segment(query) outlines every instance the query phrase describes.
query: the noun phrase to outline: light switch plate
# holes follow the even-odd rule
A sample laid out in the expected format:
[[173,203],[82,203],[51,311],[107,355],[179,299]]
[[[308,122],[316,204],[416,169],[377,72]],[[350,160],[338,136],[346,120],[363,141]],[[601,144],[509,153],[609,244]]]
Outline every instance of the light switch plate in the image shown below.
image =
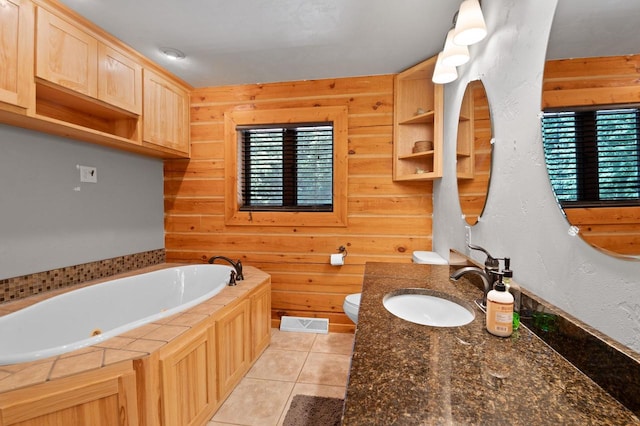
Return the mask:
[[97,183],[97,169],[96,167],[86,166],[79,166],[80,174],[80,181],[82,182],[93,183]]

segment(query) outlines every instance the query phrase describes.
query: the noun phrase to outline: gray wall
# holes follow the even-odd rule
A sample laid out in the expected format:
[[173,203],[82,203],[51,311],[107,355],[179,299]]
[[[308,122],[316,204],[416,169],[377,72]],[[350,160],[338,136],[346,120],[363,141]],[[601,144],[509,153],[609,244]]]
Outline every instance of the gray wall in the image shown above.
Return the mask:
[[570,236],[568,223],[557,205],[548,178],[543,154],[539,119],[543,70],[547,40],[557,0],[486,0],[482,2],[490,35],[478,45],[471,47],[472,61],[460,69],[461,79],[445,87],[445,177],[434,185],[434,249],[445,256],[451,247],[483,261],[484,256],[465,248],[465,225],[459,205],[455,173],[455,138],[458,112],[467,81],[480,77],[485,84],[491,106],[495,137],[493,166],[487,206],[478,224],[471,228],[471,242],[483,246],[495,256],[511,256],[514,280],[538,295],[632,349],[640,353],[640,263],[607,256],[588,245],[578,236]]
[[[85,143],[78,142],[0,124],[0,278],[7,278],[164,247],[163,200],[163,166],[161,161]],[[75,165],[97,166],[98,183],[80,183],[80,174]]]

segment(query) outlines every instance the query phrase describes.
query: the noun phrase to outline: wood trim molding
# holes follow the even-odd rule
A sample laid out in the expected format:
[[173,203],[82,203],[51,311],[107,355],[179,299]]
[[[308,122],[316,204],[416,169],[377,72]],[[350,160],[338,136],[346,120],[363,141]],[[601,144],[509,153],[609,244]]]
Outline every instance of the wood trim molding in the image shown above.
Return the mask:
[[[348,111],[346,106],[329,107],[288,108],[284,109],[240,111],[231,111],[224,114],[225,128],[224,133],[225,149],[225,225],[289,226],[316,226],[347,227],[347,203]],[[334,200],[334,212],[241,212],[237,184],[238,180],[239,148],[236,126],[281,123],[310,122],[319,122],[322,121],[332,121],[334,128],[334,180],[333,184]]]

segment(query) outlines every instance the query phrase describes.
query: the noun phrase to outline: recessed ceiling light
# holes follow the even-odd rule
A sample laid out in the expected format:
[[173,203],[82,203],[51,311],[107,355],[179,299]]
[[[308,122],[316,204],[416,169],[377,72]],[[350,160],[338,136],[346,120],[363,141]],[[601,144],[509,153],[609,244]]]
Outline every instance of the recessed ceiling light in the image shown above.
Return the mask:
[[160,49],[163,54],[167,57],[173,60],[181,60],[185,58],[186,56],[183,52],[177,49],[168,47],[164,47]]

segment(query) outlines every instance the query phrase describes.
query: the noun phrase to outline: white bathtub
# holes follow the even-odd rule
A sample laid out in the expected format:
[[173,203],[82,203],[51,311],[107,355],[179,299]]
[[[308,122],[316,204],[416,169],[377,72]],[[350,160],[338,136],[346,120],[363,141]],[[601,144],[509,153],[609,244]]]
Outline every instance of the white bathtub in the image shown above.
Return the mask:
[[220,292],[229,282],[231,267],[223,265],[186,265],[117,279],[71,291],[45,300],[0,318],[0,365],[24,362],[61,354],[95,344],[142,325],[174,314],[196,305]]

